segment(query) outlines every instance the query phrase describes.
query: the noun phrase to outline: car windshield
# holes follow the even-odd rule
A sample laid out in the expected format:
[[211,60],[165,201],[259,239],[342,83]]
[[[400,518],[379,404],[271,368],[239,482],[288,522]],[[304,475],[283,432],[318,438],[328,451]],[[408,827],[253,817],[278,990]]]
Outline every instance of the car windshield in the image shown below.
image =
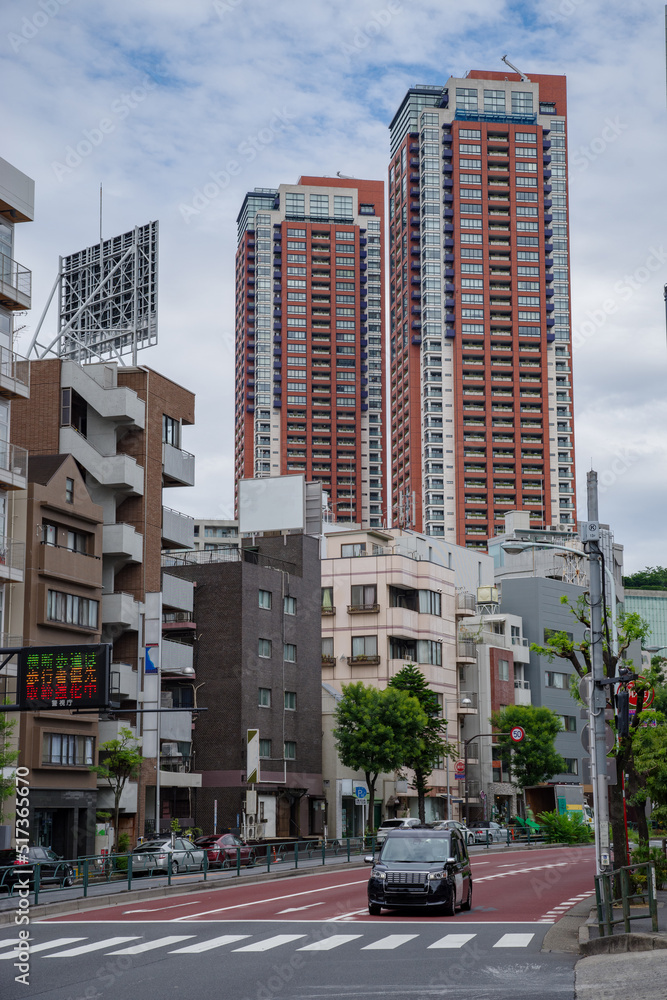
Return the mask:
[[380,824],[380,829],[398,827],[402,826],[405,820],[397,819],[387,820]]
[[210,836],[208,837],[204,837],[198,838],[195,842],[196,845],[204,847],[205,846],[210,846],[217,845],[219,837],[214,836]]
[[148,852],[161,850],[165,850],[167,846],[164,842],[147,842],[134,849],[134,853]]
[[450,841],[448,837],[396,837],[388,837],[383,846],[380,856],[380,861],[391,862],[405,862],[431,864],[436,863],[444,863],[451,855]]

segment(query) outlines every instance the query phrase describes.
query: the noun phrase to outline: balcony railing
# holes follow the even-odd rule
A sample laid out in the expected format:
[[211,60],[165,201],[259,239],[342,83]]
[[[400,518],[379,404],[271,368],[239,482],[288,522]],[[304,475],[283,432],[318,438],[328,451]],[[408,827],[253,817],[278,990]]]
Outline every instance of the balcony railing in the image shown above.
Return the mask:
[[[30,362],[4,347],[0,347],[0,395],[15,396],[25,398],[29,397],[30,374]],[[12,386],[7,383],[14,383]]]
[[6,486],[10,485],[22,490],[26,485],[28,453],[26,449],[9,443],[5,441],[0,441],[0,482]]
[[194,757],[182,755],[172,756],[160,755],[160,770],[183,773],[190,773]]
[[321,658],[321,662],[322,666],[334,667],[336,663],[336,657],[331,655],[326,655],[322,654]]
[[466,610],[474,612],[476,611],[476,599],[474,595],[470,593],[457,593],[457,610]]
[[31,271],[4,253],[0,253],[0,304],[10,309],[29,309],[31,305],[31,289],[32,275]]
[[346,606],[349,614],[379,613],[380,609],[380,605],[376,603],[371,604],[354,604]]
[[464,658],[462,659],[469,658],[476,659],[476,643],[471,640],[459,640],[457,644],[457,655],[459,659]]
[[334,616],[336,613],[336,606],[322,606],[321,611],[321,616]]
[[380,655],[357,655],[357,656],[348,656],[348,664],[352,666],[357,665],[380,665]]

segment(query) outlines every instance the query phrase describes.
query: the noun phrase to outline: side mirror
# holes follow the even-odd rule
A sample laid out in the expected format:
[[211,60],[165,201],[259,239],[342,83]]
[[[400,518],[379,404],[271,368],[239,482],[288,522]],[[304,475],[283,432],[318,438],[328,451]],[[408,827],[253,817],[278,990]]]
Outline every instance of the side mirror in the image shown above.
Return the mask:
[[364,862],[368,864],[373,864],[375,859],[374,860],[374,856],[370,855],[368,855],[364,857]]
[[449,864],[455,864],[457,860],[455,857],[449,857],[446,863]]

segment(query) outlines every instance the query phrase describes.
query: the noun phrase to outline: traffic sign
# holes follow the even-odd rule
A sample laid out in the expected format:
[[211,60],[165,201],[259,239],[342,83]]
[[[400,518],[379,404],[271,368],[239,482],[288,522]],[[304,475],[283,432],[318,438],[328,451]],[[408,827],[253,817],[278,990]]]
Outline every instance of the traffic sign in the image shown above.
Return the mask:
[[364,786],[355,786],[354,792],[357,799],[362,800],[366,798],[368,791]]
[[[632,681],[628,683],[629,703],[629,711],[636,711],[637,705],[637,691],[636,693],[634,682]],[[653,703],[655,696],[655,690],[651,687],[644,695],[643,709],[647,708]]]
[[[609,753],[614,749],[616,739],[615,734],[607,722],[605,724],[605,730],[606,752]],[[589,733],[590,729],[588,722],[582,729],[580,736],[582,746],[584,751],[588,752],[590,748],[589,743],[590,737]]]
[[522,741],[525,737],[525,732],[523,728],[519,726],[514,726],[510,732],[510,737],[513,742],[518,743]]
[[465,774],[465,761],[460,760],[456,762],[454,770],[456,775]]

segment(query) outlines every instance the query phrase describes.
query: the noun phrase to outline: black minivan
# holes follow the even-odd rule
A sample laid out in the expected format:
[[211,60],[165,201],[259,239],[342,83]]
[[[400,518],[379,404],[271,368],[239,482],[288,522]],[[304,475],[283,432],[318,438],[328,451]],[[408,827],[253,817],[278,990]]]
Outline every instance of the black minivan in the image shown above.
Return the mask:
[[372,855],[364,860],[373,865],[368,884],[368,909],[370,915],[379,916],[383,908],[392,909],[423,908],[440,911],[448,916],[454,916],[457,907],[464,911],[472,909],[472,879],[467,847],[458,830],[437,831],[425,828],[413,828],[389,832],[376,861]]

